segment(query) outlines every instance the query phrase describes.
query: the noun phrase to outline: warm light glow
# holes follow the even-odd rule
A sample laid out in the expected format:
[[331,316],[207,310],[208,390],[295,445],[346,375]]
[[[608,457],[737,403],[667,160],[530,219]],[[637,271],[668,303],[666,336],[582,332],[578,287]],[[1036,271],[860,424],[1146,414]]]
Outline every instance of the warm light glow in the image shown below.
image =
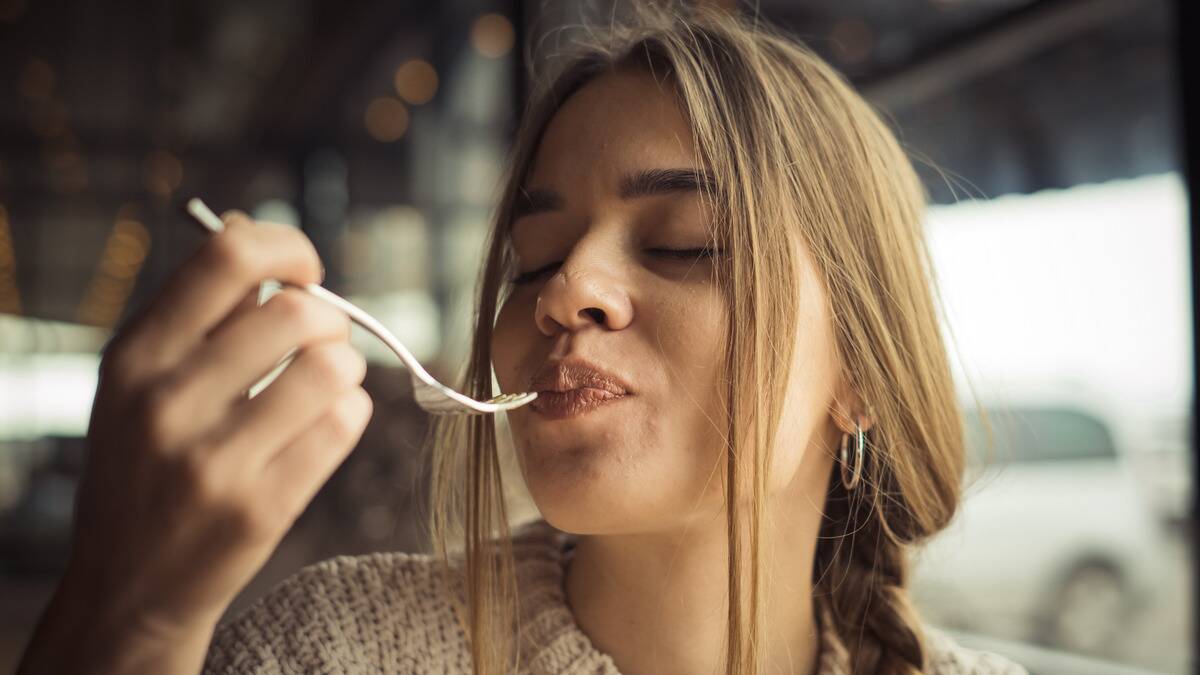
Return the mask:
[[4,206],[0,204],[0,313],[7,313],[18,314],[22,312],[20,299],[16,284],[16,263],[11,236],[11,230],[9,225],[8,212]]
[[105,261],[105,269],[116,277],[121,278],[127,278],[136,272],[146,255],[145,229],[136,221],[119,221],[109,243],[109,254]]
[[483,55],[490,58],[498,58],[505,55],[513,46],[515,42],[515,32],[512,24],[506,16],[494,13],[481,15],[474,23],[471,33],[471,42],[474,48]]
[[409,121],[407,107],[400,101],[391,97],[381,97],[372,101],[368,106],[365,113],[365,123],[368,133],[376,140],[382,142],[391,142],[400,139],[407,130]]
[[149,250],[150,242],[149,232],[141,222],[125,216],[132,211],[131,205],[124,205],[108,238],[97,272],[87,290],[78,314],[79,320],[85,323],[108,327],[114,326],[120,316],[139,271]]
[[394,80],[395,89],[401,98],[411,104],[424,104],[433,98],[438,88],[438,76],[433,66],[423,59],[412,59],[400,65],[395,73]]
[[159,149],[148,154],[143,165],[143,183],[147,190],[155,194],[166,197],[171,195],[181,185],[183,174],[183,168],[180,160],[170,153]]

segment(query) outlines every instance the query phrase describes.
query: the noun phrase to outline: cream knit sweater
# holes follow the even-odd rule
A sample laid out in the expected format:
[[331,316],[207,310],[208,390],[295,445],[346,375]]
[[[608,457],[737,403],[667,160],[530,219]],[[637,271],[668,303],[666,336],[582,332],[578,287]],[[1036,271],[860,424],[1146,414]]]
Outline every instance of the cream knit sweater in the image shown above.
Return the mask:
[[[218,627],[204,666],[205,674],[362,673],[471,673],[466,636],[457,623],[451,601],[452,593],[463,598],[461,585],[455,581],[451,590],[443,581],[437,559],[432,555],[391,552],[336,557],[305,568],[277,586],[235,619]],[[563,591],[563,566],[569,559],[574,536],[557,530],[541,519],[517,527],[513,533],[522,624],[536,649],[522,655],[521,673],[530,675],[571,674],[620,675],[611,657],[597,650],[575,621]],[[929,672],[938,675],[1029,675],[1024,668],[995,653],[966,649],[941,631],[925,627],[930,656]],[[818,675],[849,675],[849,655],[831,627],[827,606],[817,598],[817,621],[821,639]]]

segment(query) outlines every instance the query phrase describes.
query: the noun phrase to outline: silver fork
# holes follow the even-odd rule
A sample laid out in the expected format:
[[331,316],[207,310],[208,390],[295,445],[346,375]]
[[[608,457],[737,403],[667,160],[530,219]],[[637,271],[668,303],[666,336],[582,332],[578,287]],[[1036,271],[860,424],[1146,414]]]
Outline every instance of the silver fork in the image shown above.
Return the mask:
[[[407,348],[381,323],[362,309],[317,284],[300,285],[284,281],[282,285],[298,288],[326,301],[347,313],[352,320],[377,337],[398,356],[409,370],[412,379],[415,399],[420,407],[432,414],[484,414],[517,408],[534,400],[538,396],[535,392],[501,394],[485,401],[479,401],[445,386],[430,375]],[[214,234],[224,230],[224,225],[220,218],[198,198],[191,198],[187,204],[187,210],[199,223]]]

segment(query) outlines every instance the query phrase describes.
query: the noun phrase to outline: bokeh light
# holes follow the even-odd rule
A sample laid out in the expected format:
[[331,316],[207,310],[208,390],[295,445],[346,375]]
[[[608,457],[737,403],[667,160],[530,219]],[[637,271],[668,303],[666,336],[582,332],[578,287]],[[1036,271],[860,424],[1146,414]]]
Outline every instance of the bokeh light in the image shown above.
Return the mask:
[[433,98],[438,88],[438,76],[432,65],[423,59],[411,59],[402,64],[397,68],[394,78],[394,83],[397,93],[404,101],[415,105],[424,104]]
[[78,317],[81,322],[111,328],[120,317],[127,299],[150,248],[150,236],[148,230],[140,221],[125,216],[133,211],[123,206],[109,235],[96,273],[88,287],[80,307]]
[[393,142],[403,137],[408,128],[409,118],[406,106],[400,101],[392,97],[381,97],[373,100],[368,106],[365,113],[365,126],[371,137],[380,142]]
[[471,42],[474,48],[481,54],[489,58],[498,58],[503,56],[511,50],[515,42],[515,31],[512,24],[507,17],[496,13],[489,13],[478,17],[474,22],[471,33]]

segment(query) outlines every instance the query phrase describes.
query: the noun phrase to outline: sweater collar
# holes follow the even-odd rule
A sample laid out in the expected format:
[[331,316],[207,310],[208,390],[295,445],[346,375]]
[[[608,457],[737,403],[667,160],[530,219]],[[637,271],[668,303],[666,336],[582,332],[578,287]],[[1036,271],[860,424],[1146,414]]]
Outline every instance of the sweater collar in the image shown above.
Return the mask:
[[[522,663],[531,675],[555,675],[566,672],[585,672],[600,675],[620,675],[610,656],[598,650],[579,626],[567,603],[565,589],[565,567],[571,556],[577,536],[558,530],[541,518],[515,528],[512,538],[519,592]],[[836,633],[829,608],[823,596],[814,596],[815,616],[820,637],[817,675],[847,675],[850,671],[848,651]]]

